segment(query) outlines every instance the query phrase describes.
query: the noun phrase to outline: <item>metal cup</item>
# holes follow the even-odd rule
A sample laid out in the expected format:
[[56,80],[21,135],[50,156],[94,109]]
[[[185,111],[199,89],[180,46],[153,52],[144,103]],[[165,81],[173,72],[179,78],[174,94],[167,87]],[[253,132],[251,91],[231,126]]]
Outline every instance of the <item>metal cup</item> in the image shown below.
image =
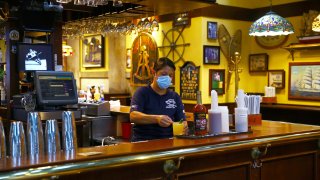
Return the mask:
[[28,149],[28,153],[29,157],[32,157],[42,155],[44,154],[44,145],[43,134],[42,125],[39,113],[37,112],[30,112],[28,113],[27,122],[27,137],[28,143],[27,145]]
[[10,139],[10,154],[12,158],[19,158],[26,157],[26,144],[25,135],[22,122],[18,121],[14,122],[12,122],[10,128],[9,141]]
[[6,156],[6,149],[5,134],[3,124],[1,119],[0,121],[0,159],[3,158],[7,157]]
[[55,154],[61,150],[60,138],[59,131],[58,127],[57,120],[53,119],[46,121],[45,134],[45,148],[46,154],[50,155]]
[[63,150],[68,151],[77,149],[77,143],[76,130],[74,113],[70,111],[63,111],[62,116],[62,132],[63,146]]

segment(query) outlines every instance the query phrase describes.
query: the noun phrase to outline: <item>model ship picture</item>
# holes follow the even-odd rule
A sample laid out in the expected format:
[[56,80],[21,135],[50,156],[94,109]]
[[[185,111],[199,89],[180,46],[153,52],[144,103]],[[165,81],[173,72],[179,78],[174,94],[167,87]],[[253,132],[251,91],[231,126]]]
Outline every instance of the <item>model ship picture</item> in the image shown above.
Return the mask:
[[297,90],[300,91],[317,92],[319,92],[320,90],[320,67],[316,68],[307,67],[300,80],[300,81],[297,82]]
[[313,67],[305,67],[304,71],[300,72],[302,73],[297,74],[296,80],[294,84],[293,83],[294,87],[292,87],[292,90],[297,91],[299,91],[295,93],[309,92],[312,93],[319,93],[320,91],[320,66],[317,66]]

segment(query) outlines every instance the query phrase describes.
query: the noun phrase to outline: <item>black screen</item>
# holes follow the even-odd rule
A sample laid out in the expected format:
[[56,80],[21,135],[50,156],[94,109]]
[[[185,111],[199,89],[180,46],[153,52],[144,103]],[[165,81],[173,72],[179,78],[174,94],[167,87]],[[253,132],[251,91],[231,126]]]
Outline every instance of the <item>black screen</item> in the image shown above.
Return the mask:
[[36,89],[37,99],[38,105],[54,106],[63,105],[76,104],[78,100],[76,85],[72,72],[41,71],[37,71],[34,78]]
[[36,71],[40,70],[45,71],[49,71],[53,70],[53,57],[52,48],[51,44],[35,44],[19,43],[18,46],[18,65],[19,71]]

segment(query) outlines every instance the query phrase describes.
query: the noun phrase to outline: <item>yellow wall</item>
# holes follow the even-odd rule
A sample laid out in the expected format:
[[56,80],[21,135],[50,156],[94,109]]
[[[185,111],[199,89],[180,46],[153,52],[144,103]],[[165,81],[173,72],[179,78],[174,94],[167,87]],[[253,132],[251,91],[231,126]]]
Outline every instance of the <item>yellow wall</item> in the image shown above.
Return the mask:
[[[192,18],[191,25],[184,30],[183,35],[186,43],[190,43],[190,47],[186,47],[185,55],[183,56],[185,60],[194,62],[196,66],[200,66],[200,86],[199,88],[202,92],[202,102],[208,104],[211,102],[209,94],[209,69],[225,69],[227,74],[227,61],[221,51],[220,54],[220,65],[203,65],[203,45],[210,45],[219,46],[218,40],[207,40],[207,21],[213,21],[218,23],[218,25],[223,24],[232,36],[235,32],[238,29],[242,30],[242,42],[241,61],[239,65],[242,70],[240,74],[239,89],[244,89],[245,92],[251,92],[264,93],[264,86],[267,86],[268,80],[268,73],[249,73],[248,67],[249,65],[248,60],[249,54],[266,53],[269,55],[269,69],[272,70],[281,69],[285,70],[285,89],[277,90],[276,94],[278,103],[291,104],[299,104],[319,106],[319,102],[295,100],[288,100],[288,90],[289,62],[292,62],[289,52],[285,49],[279,48],[269,50],[262,48],[256,43],[254,38],[248,35],[249,28],[252,22],[233,20],[228,20],[216,18],[200,17]],[[297,51],[295,55],[295,62],[308,62],[319,61],[320,55],[318,49],[306,52],[302,51],[301,52]],[[294,25],[295,30],[294,34],[289,36],[289,38],[285,45],[298,42],[296,36],[300,36],[301,22],[302,16],[286,18]],[[219,95],[219,103],[230,102],[234,102],[235,88],[234,72],[231,77],[231,82],[229,88],[226,87],[226,93],[223,95]],[[172,28],[172,22],[160,23],[160,30],[152,34],[156,41],[158,46],[162,46],[163,35],[162,31],[166,32]],[[176,70],[175,88],[177,92],[180,92],[180,72]],[[126,37],[126,47],[130,48],[133,41],[137,35],[131,35]],[[183,100],[183,103],[195,103],[195,101]],[[176,67],[180,67],[184,64],[181,62],[176,63]],[[162,50],[159,48],[159,57],[163,56]]]

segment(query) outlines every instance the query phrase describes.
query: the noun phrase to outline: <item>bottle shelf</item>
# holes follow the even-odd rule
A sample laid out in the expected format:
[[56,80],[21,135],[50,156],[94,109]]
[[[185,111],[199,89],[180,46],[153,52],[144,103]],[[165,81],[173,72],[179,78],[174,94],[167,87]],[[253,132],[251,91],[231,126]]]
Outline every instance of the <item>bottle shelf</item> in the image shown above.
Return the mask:
[[285,49],[289,51],[291,55],[292,59],[293,62],[294,60],[294,54],[296,50],[303,50],[316,49],[320,49],[320,43],[305,44],[299,43],[293,43],[295,44],[291,44],[285,47],[282,47]]

